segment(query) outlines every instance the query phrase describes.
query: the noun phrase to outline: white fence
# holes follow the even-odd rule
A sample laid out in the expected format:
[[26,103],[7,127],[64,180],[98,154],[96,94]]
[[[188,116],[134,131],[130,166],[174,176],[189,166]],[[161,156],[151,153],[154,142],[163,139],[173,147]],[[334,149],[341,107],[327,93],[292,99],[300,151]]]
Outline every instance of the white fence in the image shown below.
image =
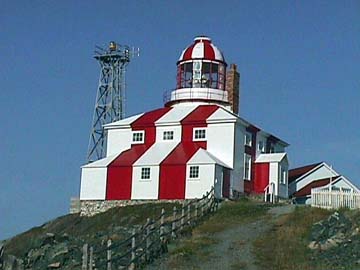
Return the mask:
[[311,193],[312,206],[315,207],[325,208],[332,209],[343,208],[341,207],[353,209],[360,208],[360,193],[355,193],[351,191],[340,191],[318,190],[312,190]]

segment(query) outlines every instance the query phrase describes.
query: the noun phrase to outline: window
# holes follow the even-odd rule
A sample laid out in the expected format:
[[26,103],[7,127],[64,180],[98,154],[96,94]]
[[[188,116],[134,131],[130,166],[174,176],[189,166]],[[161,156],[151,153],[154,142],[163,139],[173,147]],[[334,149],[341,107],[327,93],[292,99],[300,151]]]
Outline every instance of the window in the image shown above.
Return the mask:
[[248,146],[252,146],[252,134],[249,132],[245,132],[244,144]]
[[282,167],[280,165],[280,183],[282,184],[286,184],[287,175],[287,171]]
[[150,168],[148,167],[144,168],[142,168],[141,171],[141,179],[143,180],[150,179]]
[[164,131],[163,134],[163,140],[173,140],[174,135],[174,131]]
[[144,143],[144,131],[134,131],[132,135],[133,135],[132,140],[133,143]]
[[199,166],[190,166],[189,174],[189,178],[194,179],[199,178]]
[[261,153],[265,153],[265,145],[264,141],[259,141],[258,146],[258,151]]
[[193,139],[194,141],[198,141],[205,140],[206,138],[206,129],[202,128],[195,128],[193,134]]
[[251,156],[247,154],[244,154],[244,179],[249,180],[251,179]]

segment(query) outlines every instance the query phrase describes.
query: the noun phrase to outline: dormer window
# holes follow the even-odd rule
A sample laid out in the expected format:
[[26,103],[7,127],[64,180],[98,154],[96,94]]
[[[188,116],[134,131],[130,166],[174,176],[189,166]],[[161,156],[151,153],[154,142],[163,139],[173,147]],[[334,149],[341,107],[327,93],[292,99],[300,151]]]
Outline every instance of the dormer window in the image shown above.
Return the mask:
[[206,129],[204,128],[194,128],[193,133],[193,140],[196,141],[201,141],[206,140]]
[[244,143],[246,146],[250,146],[251,148],[252,144],[252,134],[249,132],[245,132]]
[[135,144],[140,144],[144,143],[145,132],[143,131],[133,131],[132,136],[132,143]]
[[163,140],[173,140],[174,136],[174,131],[164,131],[163,134]]

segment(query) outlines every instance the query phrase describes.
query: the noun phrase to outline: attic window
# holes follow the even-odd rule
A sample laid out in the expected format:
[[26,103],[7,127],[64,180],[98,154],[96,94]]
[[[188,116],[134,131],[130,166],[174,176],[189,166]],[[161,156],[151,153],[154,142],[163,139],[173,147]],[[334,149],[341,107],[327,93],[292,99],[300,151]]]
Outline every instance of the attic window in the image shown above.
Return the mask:
[[132,134],[132,143],[137,144],[145,143],[144,142],[144,138],[145,132],[143,131],[134,131]]
[[174,136],[174,131],[164,131],[163,134],[163,140],[173,140]]
[[206,140],[206,129],[204,128],[194,128],[193,135],[193,140],[195,141],[199,141]]

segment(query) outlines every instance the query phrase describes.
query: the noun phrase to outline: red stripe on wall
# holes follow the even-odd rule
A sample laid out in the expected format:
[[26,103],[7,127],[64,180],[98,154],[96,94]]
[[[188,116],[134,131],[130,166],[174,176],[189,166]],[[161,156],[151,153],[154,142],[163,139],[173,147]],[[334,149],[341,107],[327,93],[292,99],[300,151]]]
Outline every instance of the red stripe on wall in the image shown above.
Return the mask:
[[181,142],[168,156],[160,165],[159,199],[185,199],[186,168],[186,164],[197,151],[200,148],[206,149],[206,141],[193,141],[193,129],[196,127],[207,127],[206,121],[208,117],[216,111],[219,107],[215,105],[200,105],[181,121],[182,129],[182,135]]
[[127,200],[131,199],[132,177],[132,165],[155,143],[156,133],[155,122],[169,111],[172,108],[162,108],[160,109],[154,110],[144,114],[131,124],[132,130],[145,130],[145,137],[144,144],[138,144],[132,145],[130,149],[121,153],[108,167],[107,174],[107,181],[106,200]]

